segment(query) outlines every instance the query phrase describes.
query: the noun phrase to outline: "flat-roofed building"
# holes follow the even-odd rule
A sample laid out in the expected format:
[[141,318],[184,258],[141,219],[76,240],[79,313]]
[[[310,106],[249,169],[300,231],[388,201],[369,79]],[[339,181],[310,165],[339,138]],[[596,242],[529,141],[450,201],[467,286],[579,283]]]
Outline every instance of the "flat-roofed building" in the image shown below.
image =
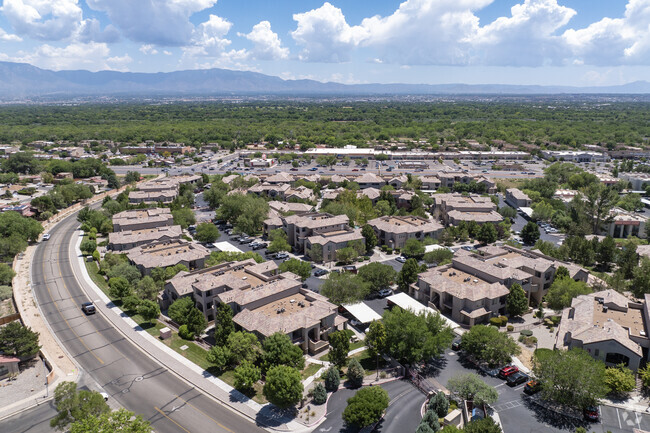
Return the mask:
[[591,356],[602,361],[609,366],[615,366],[622,363],[635,372],[648,357],[650,342],[648,338],[648,328],[650,295],[646,294],[643,302],[634,301],[615,291],[610,289],[586,295],[580,295],[573,299],[571,306],[563,311],[555,342],[555,349],[564,349],[581,348],[588,352]]
[[436,221],[430,220],[417,216],[384,216],[368,221],[368,223],[374,230],[377,236],[379,245],[386,245],[392,248],[403,248],[407,240],[413,238],[421,241],[426,237],[437,239],[442,234],[444,227]]
[[634,212],[630,212],[620,208],[613,208],[610,212],[611,221],[603,224],[600,234],[612,236],[614,238],[627,238],[631,236],[642,238],[646,238],[646,226],[648,219],[645,215]]
[[511,206],[515,208],[526,207],[530,207],[532,203],[531,199],[523,192],[517,188],[507,188],[506,191],[505,201]]
[[632,190],[639,191],[644,191],[647,186],[650,185],[650,173],[633,172],[631,173],[619,173],[618,179],[629,182]]
[[541,152],[542,157],[546,159],[555,159],[560,161],[583,162],[609,162],[611,158],[608,154],[599,152],[589,151],[569,151],[565,150],[561,151],[543,150]]
[[115,251],[123,251],[153,242],[160,241],[169,241],[181,239],[182,233],[181,226],[176,225],[174,226],[168,226],[144,229],[136,230],[127,230],[119,232],[109,233],[109,239],[108,249]]
[[164,268],[181,264],[191,271],[205,267],[205,261],[210,255],[210,250],[199,244],[196,244],[180,239],[179,240],[163,241],[154,242],[136,247],[126,251],[127,257],[140,271],[144,275],[149,275],[152,269],[157,267]]
[[173,225],[173,217],[169,208],[153,208],[149,209],[142,209],[128,210],[115,214],[112,219],[114,232],[155,228]]

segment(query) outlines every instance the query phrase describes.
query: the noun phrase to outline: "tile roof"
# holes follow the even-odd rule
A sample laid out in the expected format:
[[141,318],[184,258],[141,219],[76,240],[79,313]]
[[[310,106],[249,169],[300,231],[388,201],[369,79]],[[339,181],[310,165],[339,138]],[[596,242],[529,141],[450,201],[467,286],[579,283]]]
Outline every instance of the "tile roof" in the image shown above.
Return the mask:
[[113,233],[109,233],[109,244],[118,245],[137,243],[151,242],[163,239],[163,238],[172,239],[177,239],[181,237],[182,233],[181,226],[176,225],[172,226],[159,227],[151,229],[131,230]]
[[149,244],[136,247],[125,252],[130,261],[145,268],[163,267],[173,266],[181,262],[191,262],[205,258],[210,255],[210,251],[206,248],[199,244],[191,243],[180,238],[179,240],[174,240],[148,243]]

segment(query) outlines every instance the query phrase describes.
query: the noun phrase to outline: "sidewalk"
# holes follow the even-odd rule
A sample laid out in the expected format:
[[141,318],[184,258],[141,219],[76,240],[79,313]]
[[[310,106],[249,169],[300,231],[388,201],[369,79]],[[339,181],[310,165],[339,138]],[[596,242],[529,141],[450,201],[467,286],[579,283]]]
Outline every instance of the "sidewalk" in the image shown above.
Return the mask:
[[100,311],[113,325],[120,332],[149,356],[191,385],[218,400],[224,405],[236,412],[268,427],[275,430],[288,432],[307,431],[305,427],[278,411],[271,404],[261,405],[245,396],[232,387],[201,368],[158,340],[141,327],[112,303],[108,297],[96,286],[88,274],[82,256],[77,253],[82,237],[78,231],[78,237],[74,244],[74,250],[69,252],[78,258],[71,260],[73,272],[78,280],[86,282],[82,285],[91,299],[100,299],[95,305]]

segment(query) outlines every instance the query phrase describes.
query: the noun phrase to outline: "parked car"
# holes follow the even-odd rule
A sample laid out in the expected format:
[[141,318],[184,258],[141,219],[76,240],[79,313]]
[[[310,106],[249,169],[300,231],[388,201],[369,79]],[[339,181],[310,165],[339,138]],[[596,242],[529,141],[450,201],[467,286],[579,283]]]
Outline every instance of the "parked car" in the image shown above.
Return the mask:
[[239,243],[242,244],[249,244],[253,242],[253,239],[249,237],[242,237],[239,239]]
[[401,263],[405,263],[407,260],[407,258],[403,256],[398,256],[395,260]]
[[354,273],[356,274],[357,273],[357,269],[356,266],[352,265],[347,265],[342,268],[344,271]]
[[540,391],[541,389],[541,385],[538,381],[532,380],[528,382],[527,382],[523,390],[526,394],[532,395]]
[[289,255],[285,252],[278,252],[275,257],[277,259],[285,259],[289,258]]
[[378,292],[378,296],[381,298],[384,298],[392,295],[393,293],[394,292],[390,289],[382,289]]
[[519,385],[526,382],[530,380],[529,376],[522,372],[518,371],[518,372],[512,374],[508,376],[506,380],[508,385],[512,387]]
[[322,276],[328,274],[328,272],[326,269],[318,268],[314,271],[314,273],[313,275],[317,277]]
[[46,241],[50,239],[50,235],[49,233],[45,233],[44,235],[43,233],[42,240],[45,241]]
[[91,302],[85,302],[81,304],[81,308],[83,312],[87,315],[94,314],[96,313],[96,309],[93,303]]
[[583,411],[583,415],[586,420],[594,422],[598,422],[599,420],[599,410],[597,406],[587,406]]
[[459,337],[452,342],[451,349],[455,351],[457,351],[461,350],[461,340]]
[[510,365],[503,368],[499,371],[498,377],[505,379],[509,376],[513,374],[518,372],[519,370],[517,366]]
[[267,247],[267,244],[262,242],[254,242],[250,244],[250,247],[254,250],[262,249]]

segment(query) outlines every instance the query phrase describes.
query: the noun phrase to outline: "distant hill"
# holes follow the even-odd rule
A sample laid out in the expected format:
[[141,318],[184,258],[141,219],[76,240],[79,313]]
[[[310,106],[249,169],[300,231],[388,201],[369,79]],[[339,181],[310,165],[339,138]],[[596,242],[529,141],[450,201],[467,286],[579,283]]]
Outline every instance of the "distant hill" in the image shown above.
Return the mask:
[[415,84],[373,84],[347,85],[333,82],[323,83],[312,80],[286,80],[276,77],[253,72],[218,69],[189,70],[164,73],[138,73],[107,71],[93,72],[81,70],[52,71],[38,68],[28,64],[0,62],[0,99],[6,100],[41,97],[150,95],[154,96],[213,95],[303,95],[307,96],[346,95],[451,95],[494,94],[530,95],[541,94],[650,94],[650,82],[640,81],[618,86],[588,87],[482,84],[478,85],[458,84],[441,84],[437,85]]

